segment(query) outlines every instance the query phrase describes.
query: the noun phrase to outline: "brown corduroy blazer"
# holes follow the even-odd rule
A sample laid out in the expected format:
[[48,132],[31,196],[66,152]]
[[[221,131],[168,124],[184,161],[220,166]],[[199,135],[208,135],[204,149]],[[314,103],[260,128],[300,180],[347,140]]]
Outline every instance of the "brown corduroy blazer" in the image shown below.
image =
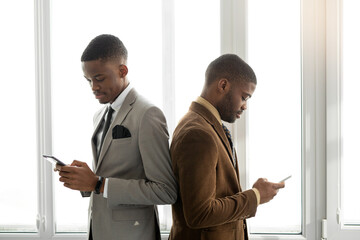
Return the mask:
[[232,161],[232,151],[222,126],[212,113],[208,109],[197,102],[193,102],[188,112],[182,119],[174,131],[172,143],[170,149],[174,173],[179,185],[179,196],[177,202],[172,205],[173,223],[169,239],[174,240],[239,240],[248,239],[246,223],[245,219],[255,215],[257,208],[257,199],[253,190],[241,191],[238,167],[234,168]]

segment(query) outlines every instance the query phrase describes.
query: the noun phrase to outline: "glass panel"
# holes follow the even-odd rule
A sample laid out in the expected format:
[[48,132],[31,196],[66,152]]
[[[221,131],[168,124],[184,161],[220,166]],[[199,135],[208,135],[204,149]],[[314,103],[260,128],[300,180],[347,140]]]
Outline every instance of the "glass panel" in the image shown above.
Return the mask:
[[[175,87],[176,91],[175,102],[175,113],[176,123],[187,112],[191,102],[195,100],[200,95],[204,82],[205,71],[208,64],[214,59],[219,56],[220,50],[220,4],[218,0],[200,0],[198,1],[185,0],[181,1],[176,1],[175,6]],[[169,232],[172,224],[171,211],[171,206],[164,206],[163,208],[159,208],[159,212],[161,224],[161,230],[164,232]],[[202,11],[201,18],[199,18],[199,11]],[[206,11],[201,10],[206,6]],[[201,28],[201,34],[198,33]]]
[[343,53],[342,70],[343,74],[342,83],[342,185],[342,198],[343,220],[345,224],[352,224],[360,225],[360,207],[358,199],[360,198],[356,179],[360,168],[360,157],[358,139],[360,135],[360,115],[357,111],[359,100],[358,96],[360,89],[360,82],[357,80],[358,76],[358,58],[360,54],[360,33],[357,29],[360,18],[359,12],[360,8],[360,1],[343,0],[343,40],[342,47]]
[[300,0],[276,0],[272,1],[264,0],[250,0],[248,4],[248,59],[257,76],[258,82],[256,90],[253,96],[249,101],[249,171],[249,178],[251,185],[260,177],[266,177],[269,181],[278,182],[289,175],[293,175],[286,183],[286,188],[280,191],[274,200],[259,207],[255,218],[250,219],[250,233],[301,233],[301,113],[301,75],[300,8]]
[[0,122],[0,131],[2,135],[0,139],[1,151],[1,157],[0,162],[1,168],[0,181],[2,182],[0,198],[0,232],[36,232],[37,200],[38,183],[37,178],[37,160],[36,116],[34,44],[34,22],[33,1],[23,0],[16,1],[0,1],[0,7],[1,11],[0,18],[1,39],[0,50],[1,54],[0,63],[2,67],[3,90],[0,96],[2,115]]
[[[91,39],[100,34],[108,33],[118,36],[124,43],[129,52],[128,66],[129,72],[128,76],[131,83],[138,91],[156,105],[162,108],[162,78],[162,39],[161,0],[152,1],[144,0],[139,1],[111,0],[98,1],[90,0],[52,0],[52,78],[53,100],[53,137],[54,155],[69,164],[74,159],[85,161],[91,166],[92,158],[90,141],[93,130],[93,115],[101,106],[92,94],[91,89],[83,76],[80,60],[81,54]],[[87,219],[88,199],[82,199],[80,193],[65,188],[57,181],[59,176],[55,175],[55,198],[56,232],[71,232],[86,231]]]
[[[201,93],[205,79],[205,72],[207,67],[210,62],[219,56],[220,52],[220,4],[218,0],[199,0],[195,1],[189,0],[176,1],[175,8],[175,61],[176,111],[175,111],[177,123],[188,110],[190,105]],[[201,17],[199,17],[199,12],[201,12]]]

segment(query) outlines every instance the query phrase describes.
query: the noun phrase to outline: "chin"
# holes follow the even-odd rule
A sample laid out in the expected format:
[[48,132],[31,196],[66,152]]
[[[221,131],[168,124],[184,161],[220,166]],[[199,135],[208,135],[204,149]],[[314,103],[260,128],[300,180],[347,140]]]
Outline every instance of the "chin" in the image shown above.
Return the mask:
[[231,117],[233,118],[228,117],[230,118],[225,118],[221,120],[228,122],[229,123],[234,123],[236,121],[236,117]]
[[105,104],[109,102],[110,101],[103,100],[99,100],[100,105],[101,104]]
[[227,122],[229,123],[233,123],[237,120],[235,119],[231,119],[231,120]]

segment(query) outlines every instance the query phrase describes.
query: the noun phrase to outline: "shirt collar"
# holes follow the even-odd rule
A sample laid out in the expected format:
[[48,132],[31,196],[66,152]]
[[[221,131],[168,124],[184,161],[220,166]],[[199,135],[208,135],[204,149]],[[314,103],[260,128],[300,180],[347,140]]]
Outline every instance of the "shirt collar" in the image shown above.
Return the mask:
[[132,88],[133,88],[131,84],[129,83],[128,85],[120,94],[110,106],[117,112],[118,111],[119,111],[122,105],[123,104],[126,97]]
[[203,97],[199,96],[195,102],[196,102],[200,104],[210,111],[216,118],[219,121],[220,125],[222,124],[220,115],[217,109],[209,102],[205,99]]

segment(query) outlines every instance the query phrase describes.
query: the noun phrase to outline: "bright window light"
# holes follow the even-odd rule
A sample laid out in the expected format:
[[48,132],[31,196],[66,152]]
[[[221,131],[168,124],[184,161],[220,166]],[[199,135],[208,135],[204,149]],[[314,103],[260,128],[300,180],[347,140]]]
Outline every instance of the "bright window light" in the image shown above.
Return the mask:
[[0,7],[1,11],[0,18],[1,39],[0,50],[1,54],[0,63],[2,67],[2,82],[3,90],[0,97],[2,116],[0,122],[0,128],[1,136],[0,140],[1,150],[1,157],[0,161],[1,169],[0,179],[2,183],[0,198],[0,232],[37,232],[36,223],[38,204],[38,192],[37,171],[38,167],[37,163],[36,110],[35,76],[34,35],[34,13],[33,1],[23,0],[16,1],[0,1]]
[[360,32],[356,30],[360,21],[360,17],[359,13],[360,7],[360,2],[355,0],[343,0],[343,18],[342,57],[342,103],[341,108],[342,120],[342,176],[342,197],[343,223],[350,225],[360,225],[360,209],[359,202],[360,194],[357,190],[357,177],[359,173],[360,163],[359,143],[358,138],[360,135],[360,115],[358,111],[359,103],[359,99],[360,83],[358,79],[358,75],[360,48],[359,44],[360,40]]
[[220,55],[220,4],[219,0],[199,0],[195,1],[191,0],[184,0],[175,2],[175,62],[176,110],[176,123],[186,114],[191,104],[201,93],[205,79],[205,71],[209,63]]
[[289,175],[293,175],[286,183],[286,188],[279,191],[278,195],[269,203],[259,206],[256,217],[249,220],[250,233],[284,233],[297,234],[301,232],[301,223],[302,219],[301,212],[302,207],[301,202],[301,118],[301,78],[300,7],[300,0],[277,0],[273,1],[263,0],[250,0],[248,4],[248,59],[257,76],[258,82],[255,92],[248,105],[249,123],[249,178],[251,186],[260,177],[266,177],[269,181],[278,182]]

